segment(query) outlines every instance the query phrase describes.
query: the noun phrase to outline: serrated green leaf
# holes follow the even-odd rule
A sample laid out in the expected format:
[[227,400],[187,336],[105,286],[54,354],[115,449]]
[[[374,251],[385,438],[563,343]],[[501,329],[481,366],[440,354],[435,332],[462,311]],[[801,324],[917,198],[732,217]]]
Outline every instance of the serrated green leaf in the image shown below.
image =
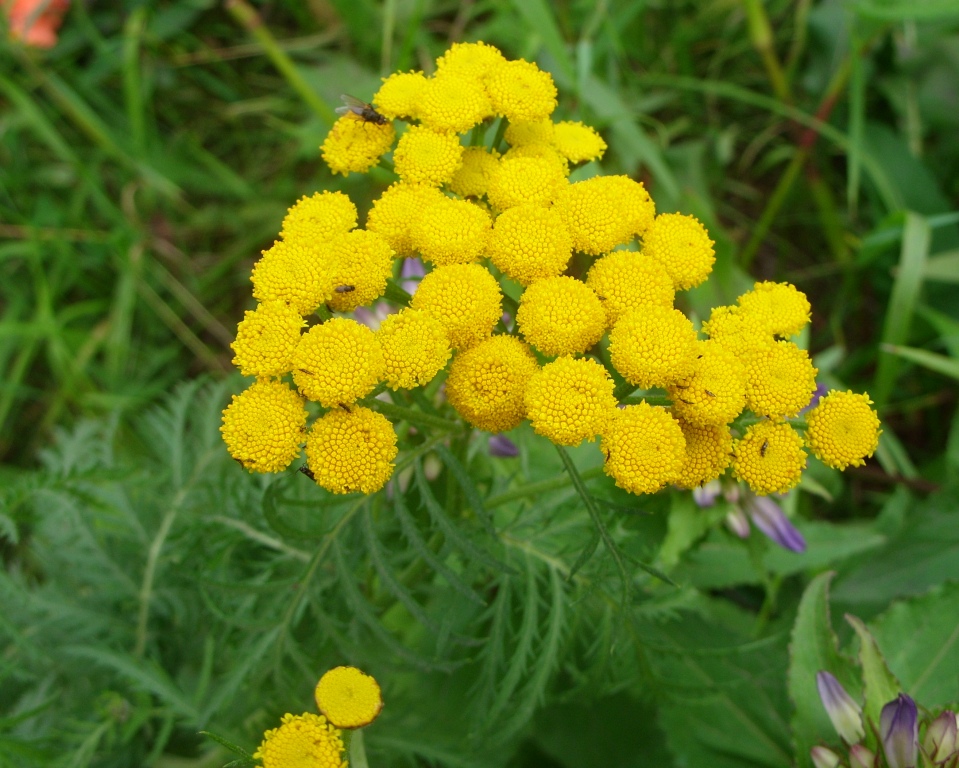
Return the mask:
[[215,733],[209,731],[201,730],[198,735],[205,736],[215,741],[230,751],[244,759],[252,762],[253,758],[252,754],[248,752],[241,747],[231,742],[225,738]]
[[[860,641],[859,659],[862,675],[865,704],[863,710],[864,717],[873,724],[873,732],[878,732],[881,711],[884,705],[895,699],[903,689],[890,672],[876,642],[863,622],[855,616],[847,614],[845,618],[855,631]],[[865,732],[870,733],[869,726]]]

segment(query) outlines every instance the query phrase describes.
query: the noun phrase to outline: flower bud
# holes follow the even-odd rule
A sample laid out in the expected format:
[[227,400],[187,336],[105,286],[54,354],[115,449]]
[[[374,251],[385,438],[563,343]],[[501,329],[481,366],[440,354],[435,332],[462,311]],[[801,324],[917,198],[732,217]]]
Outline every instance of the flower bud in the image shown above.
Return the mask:
[[816,746],[811,749],[811,758],[815,768],[837,768],[840,764],[840,757],[835,753],[829,749],[823,746]]
[[869,749],[859,744],[855,744],[850,747],[849,755],[850,761],[850,768],[876,768],[877,764],[876,755]]
[[489,437],[489,451],[491,456],[502,458],[512,458],[519,455],[519,451],[516,445],[508,438],[500,433]]
[[726,515],[725,522],[730,531],[739,537],[744,539],[749,537],[750,533],[750,526],[748,518],[745,514],[738,506],[734,506]]
[[914,768],[917,764],[918,742],[918,714],[916,704],[908,695],[900,694],[897,698],[884,706],[880,715],[880,734],[883,748],[889,768]]
[[860,741],[865,735],[862,723],[861,708],[849,695],[831,672],[819,671],[816,676],[818,691],[824,707],[836,731],[847,744],[854,744]]
[[692,496],[695,503],[701,508],[712,507],[716,501],[721,492],[721,483],[717,480],[712,480],[704,485],[696,487],[692,491]]
[[750,514],[752,521],[767,537],[780,546],[796,553],[803,553],[806,548],[806,543],[802,535],[787,518],[778,504],[766,496],[748,497],[746,504],[746,511]]
[[923,748],[929,759],[938,764],[944,762],[959,750],[959,736],[957,736],[957,715],[951,711],[947,710],[939,715],[927,728],[923,744]]

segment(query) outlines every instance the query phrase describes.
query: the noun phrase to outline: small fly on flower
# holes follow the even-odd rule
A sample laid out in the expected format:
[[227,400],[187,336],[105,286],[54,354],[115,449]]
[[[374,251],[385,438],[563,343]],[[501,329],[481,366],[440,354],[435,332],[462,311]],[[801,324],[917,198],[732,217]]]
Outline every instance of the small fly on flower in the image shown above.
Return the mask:
[[762,444],[760,448],[760,454],[762,458],[764,458],[769,446],[769,442],[767,438]]
[[355,290],[355,286],[351,285],[341,285],[334,288],[335,292],[339,294],[344,294],[353,292]]
[[351,112],[359,117],[364,121],[380,125],[386,125],[389,121],[386,117],[377,112],[373,106],[350,95],[342,93],[341,98],[345,105],[334,109],[337,114],[344,115]]

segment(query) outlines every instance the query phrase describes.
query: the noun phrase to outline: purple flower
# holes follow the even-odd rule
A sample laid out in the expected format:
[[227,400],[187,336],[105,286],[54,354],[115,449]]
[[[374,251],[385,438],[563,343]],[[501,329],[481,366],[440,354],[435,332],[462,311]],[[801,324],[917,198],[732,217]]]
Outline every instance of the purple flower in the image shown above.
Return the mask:
[[489,451],[492,456],[503,458],[512,458],[519,455],[519,451],[516,445],[508,438],[505,435],[497,434],[489,437]]
[[897,698],[884,706],[880,715],[880,734],[883,748],[889,768],[915,768],[917,764],[918,750],[918,715],[916,703],[907,695],[901,693]]
[[401,279],[400,286],[411,295],[417,290],[421,279],[425,274],[425,269],[423,263],[419,257],[407,257],[403,262],[401,269]]
[[828,393],[828,387],[821,383],[817,383],[816,388],[809,403],[799,413],[803,414],[817,405],[820,399]]
[[722,488],[719,480],[712,480],[704,485],[696,487],[692,491],[692,496],[695,503],[701,508],[707,508],[713,506],[722,492]]
[[829,718],[840,737],[848,744],[854,744],[860,741],[865,735],[861,716],[861,708],[849,695],[835,676],[826,671],[819,671],[816,676],[817,687],[821,700]]
[[764,496],[751,496],[746,501],[746,510],[753,522],[767,537],[780,546],[797,553],[803,553],[806,548],[806,543],[802,535],[787,518],[778,504],[768,497]]

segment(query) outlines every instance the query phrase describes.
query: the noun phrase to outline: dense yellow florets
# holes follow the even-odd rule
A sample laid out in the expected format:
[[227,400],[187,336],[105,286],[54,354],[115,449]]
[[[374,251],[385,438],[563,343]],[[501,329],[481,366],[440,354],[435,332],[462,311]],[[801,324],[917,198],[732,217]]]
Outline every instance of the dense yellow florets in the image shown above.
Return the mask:
[[705,281],[712,270],[715,259],[714,244],[703,226],[695,217],[674,213],[658,215],[643,235],[643,254],[660,262],[669,274],[677,290],[684,290],[698,285]]
[[604,470],[607,475],[613,477],[617,486],[635,494],[653,493],[676,480],[680,475],[685,457],[685,440],[679,424],[664,408],[651,406],[645,402],[616,411],[602,437],[601,448],[606,458]]
[[450,190],[461,197],[481,197],[486,195],[490,179],[497,169],[499,156],[495,151],[490,151],[482,147],[466,147],[462,156],[462,164],[448,184]]
[[811,308],[805,295],[789,283],[767,282],[756,282],[753,290],[739,297],[738,302],[741,312],[745,315],[753,317],[759,322],[764,322],[769,333],[784,336],[791,336],[799,333],[809,321]]
[[495,47],[480,41],[475,43],[453,43],[449,49],[436,60],[437,72],[441,74],[458,74],[472,77],[484,81],[491,71],[506,61],[502,53]]
[[412,244],[421,254],[424,260],[440,266],[472,262],[484,255],[491,232],[492,223],[489,214],[481,207],[466,201],[440,196],[426,207],[422,215],[413,220],[411,227]]
[[535,121],[510,123],[504,134],[505,141],[512,147],[519,147],[532,144],[553,144],[554,136],[554,125],[549,118]]
[[806,457],[801,436],[788,424],[763,421],[749,427],[742,438],[734,442],[732,466],[735,477],[746,482],[757,495],[767,495],[773,493],[785,493],[797,484],[806,465]]
[[412,299],[411,306],[424,311],[442,323],[448,332],[451,346],[455,349],[464,349],[490,337],[493,328],[502,315],[502,294],[496,279],[483,267],[477,264],[465,264],[438,267],[424,277]]
[[323,143],[321,150],[323,158],[333,173],[347,175],[351,172],[364,173],[376,164],[382,156],[390,150],[395,139],[395,132],[391,122],[380,124],[367,120],[352,112],[347,112],[336,121]]
[[382,236],[398,256],[410,256],[416,253],[411,234],[411,224],[422,217],[427,207],[444,196],[437,188],[426,184],[413,184],[398,182],[388,187],[374,203],[367,217],[367,229]]
[[379,714],[383,706],[383,702],[380,688],[376,680],[355,667],[341,666],[330,670],[321,677],[315,689],[315,698],[319,711],[337,728],[352,729],[369,725]]
[[667,386],[681,381],[689,376],[693,370],[697,353],[696,332],[688,318],[678,310],[659,306],[647,306],[624,313],[609,334],[609,351],[612,364],[627,381],[645,389],[656,386]]
[[299,454],[307,417],[303,399],[286,384],[275,380],[260,379],[239,395],[233,395],[231,404],[222,412],[222,425],[220,430],[231,456],[251,472],[277,472],[286,468]]
[[595,129],[580,122],[564,121],[555,125],[552,141],[557,150],[572,163],[579,163],[601,159],[607,147],[606,143]]
[[481,81],[477,78],[455,73],[443,73],[429,79],[418,100],[418,116],[423,124],[439,132],[463,133],[492,115],[492,106]]
[[392,389],[409,389],[427,384],[444,368],[451,355],[451,351],[446,330],[440,321],[420,310],[407,308],[398,313],[389,315],[381,324],[376,334],[382,350],[385,364],[384,378]]
[[383,79],[383,83],[372,99],[372,103],[380,114],[390,119],[403,118],[418,118],[418,105],[422,94],[427,85],[428,81],[422,72],[412,72],[394,73]]
[[525,400],[527,415],[534,430],[558,445],[576,446],[586,439],[591,441],[604,430],[615,413],[614,383],[605,368],[593,359],[561,357],[542,368],[532,376],[526,389]]
[[250,279],[253,284],[253,296],[260,302],[280,301],[285,303],[302,315],[308,315],[332,296],[334,284],[333,270],[327,253],[319,247],[311,247],[279,241],[266,251],[255,265]]
[[503,156],[504,159],[529,158],[534,158],[547,161],[560,170],[564,177],[568,177],[570,173],[569,161],[551,145],[539,143],[531,143],[509,149]]
[[556,200],[556,207],[572,235],[574,248],[592,255],[600,255],[628,242],[646,226],[646,219],[652,220],[654,209],[652,202],[642,185],[622,176],[599,176],[568,185]]
[[378,234],[367,230],[354,230],[338,237],[329,245],[330,259],[333,266],[334,288],[328,303],[331,309],[342,312],[353,311],[356,307],[368,305],[384,294],[387,279],[392,276],[393,257],[394,253],[386,239]]
[[692,424],[701,426],[730,424],[743,410],[746,403],[746,370],[742,361],[734,352],[712,340],[697,342],[697,358],[690,376],[668,388],[668,392],[674,403],[673,409],[677,416]]
[[538,369],[537,362],[526,344],[511,335],[496,335],[457,355],[451,364],[446,385],[446,397],[460,415],[473,426],[494,433],[510,430],[519,425],[525,416],[524,394],[530,379]]
[[530,284],[521,297],[516,318],[518,326],[526,340],[544,354],[549,356],[566,355],[584,352],[599,341],[605,330],[605,312],[601,302],[589,286],[574,278],[565,275],[538,280]]
[[236,340],[230,345],[235,354],[232,362],[245,376],[279,376],[291,370],[293,353],[299,340],[301,328],[306,324],[298,312],[283,302],[273,301],[259,305],[254,311],[246,311],[243,320],[238,324]]
[[721,476],[731,461],[733,438],[727,425],[708,426],[695,426],[680,419],[679,423],[685,439],[686,452],[681,472],[674,482],[679,488],[690,489],[703,485]]
[[359,492],[366,494],[374,493],[384,486],[393,473],[393,461],[397,455],[396,436],[391,423],[382,415],[364,407],[347,406],[347,410],[337,406],[315,422],[307,437],[306,450],[308,465],[318,485],[333,493],[340,494]]
[[327,241],[356,227],[357,223],[357,209],[348,196],[340,191],[324,191],[300,198],[294,206],[290,207],[282,223],[280,235],[285,241],[298,240],[303,241],[305,245],[317,244]]
[[280,727],[266,731],[262,742],[253,757],[262,762],[263,768],[346,768],[347,764],[343,758],[344,746],[339,732],[322,716],[306,713],[300,715],[285,714]]
[[801,409],[808,405],[816,388],[816,371],[806,351],[787,341],[778,341],[770,345],[753,351],[744,361],[746,368],[746,402],[750,410],[757,414],[772,417],[789,417],[797,415]]
[[765,319],[741,312],[739,306],[719,306],[712,309],[708,321],[703,322],[702,329],[710,338],[745,359],[750,356],[757,350],[772,345],[774,339],[768,331]]
[[850,466],[863,466],[865,458],[872,456],[878,446],[881,430],[878,415],[871,407],[872,403],[867,394],[856,394],[850,391],[831,391],[807,414],[806,442],[817,457],[829,466],[842,470]]
[[435,131],[425,126],[412,126],[400,137],[393,155],[395,170],[401,179],[408,183],[420,183],[436,186],[449,182],[461,165],[463,148],[457,135]]
[[557,92],[551,76],[532,63],[522,60],[515,61],[504,61],[491,68],[485,80],[486,87],[496,113],[504,116],[512,122],[523,122],[536,121],[549,117],[557,105]]
[[550,205],[570,183],[558,164],[547,159],[535,157],[504,158],[499,161],[497,169],[491,176],[487,191],[487,197],[491,205],[502,212],[514,206],[526,204]]
[[352,403],[370,393],[383,378],[385,367],[382,351],[372,330],[351,319],[334,318],[322,324],[314,326],[302,336],[294,354],[293,365],[293,378],[301,393],[311,400],[319,402],[325,407],[333,408]]
[[675,295],[672,280],[659,263],[633,251],[615,251],[595,261],[587,276],[586,282],[602,300],[607,317],[607,326],[611,328],[625,311],[650,305],[672,308]]
[[553,209],[535,205],[520,205],[503,212],[496,219],[488,248],[490,259],[496,267],[524,286],[543,278],[558,276],[565,270],[572,251],[571,239],[558,213]]

